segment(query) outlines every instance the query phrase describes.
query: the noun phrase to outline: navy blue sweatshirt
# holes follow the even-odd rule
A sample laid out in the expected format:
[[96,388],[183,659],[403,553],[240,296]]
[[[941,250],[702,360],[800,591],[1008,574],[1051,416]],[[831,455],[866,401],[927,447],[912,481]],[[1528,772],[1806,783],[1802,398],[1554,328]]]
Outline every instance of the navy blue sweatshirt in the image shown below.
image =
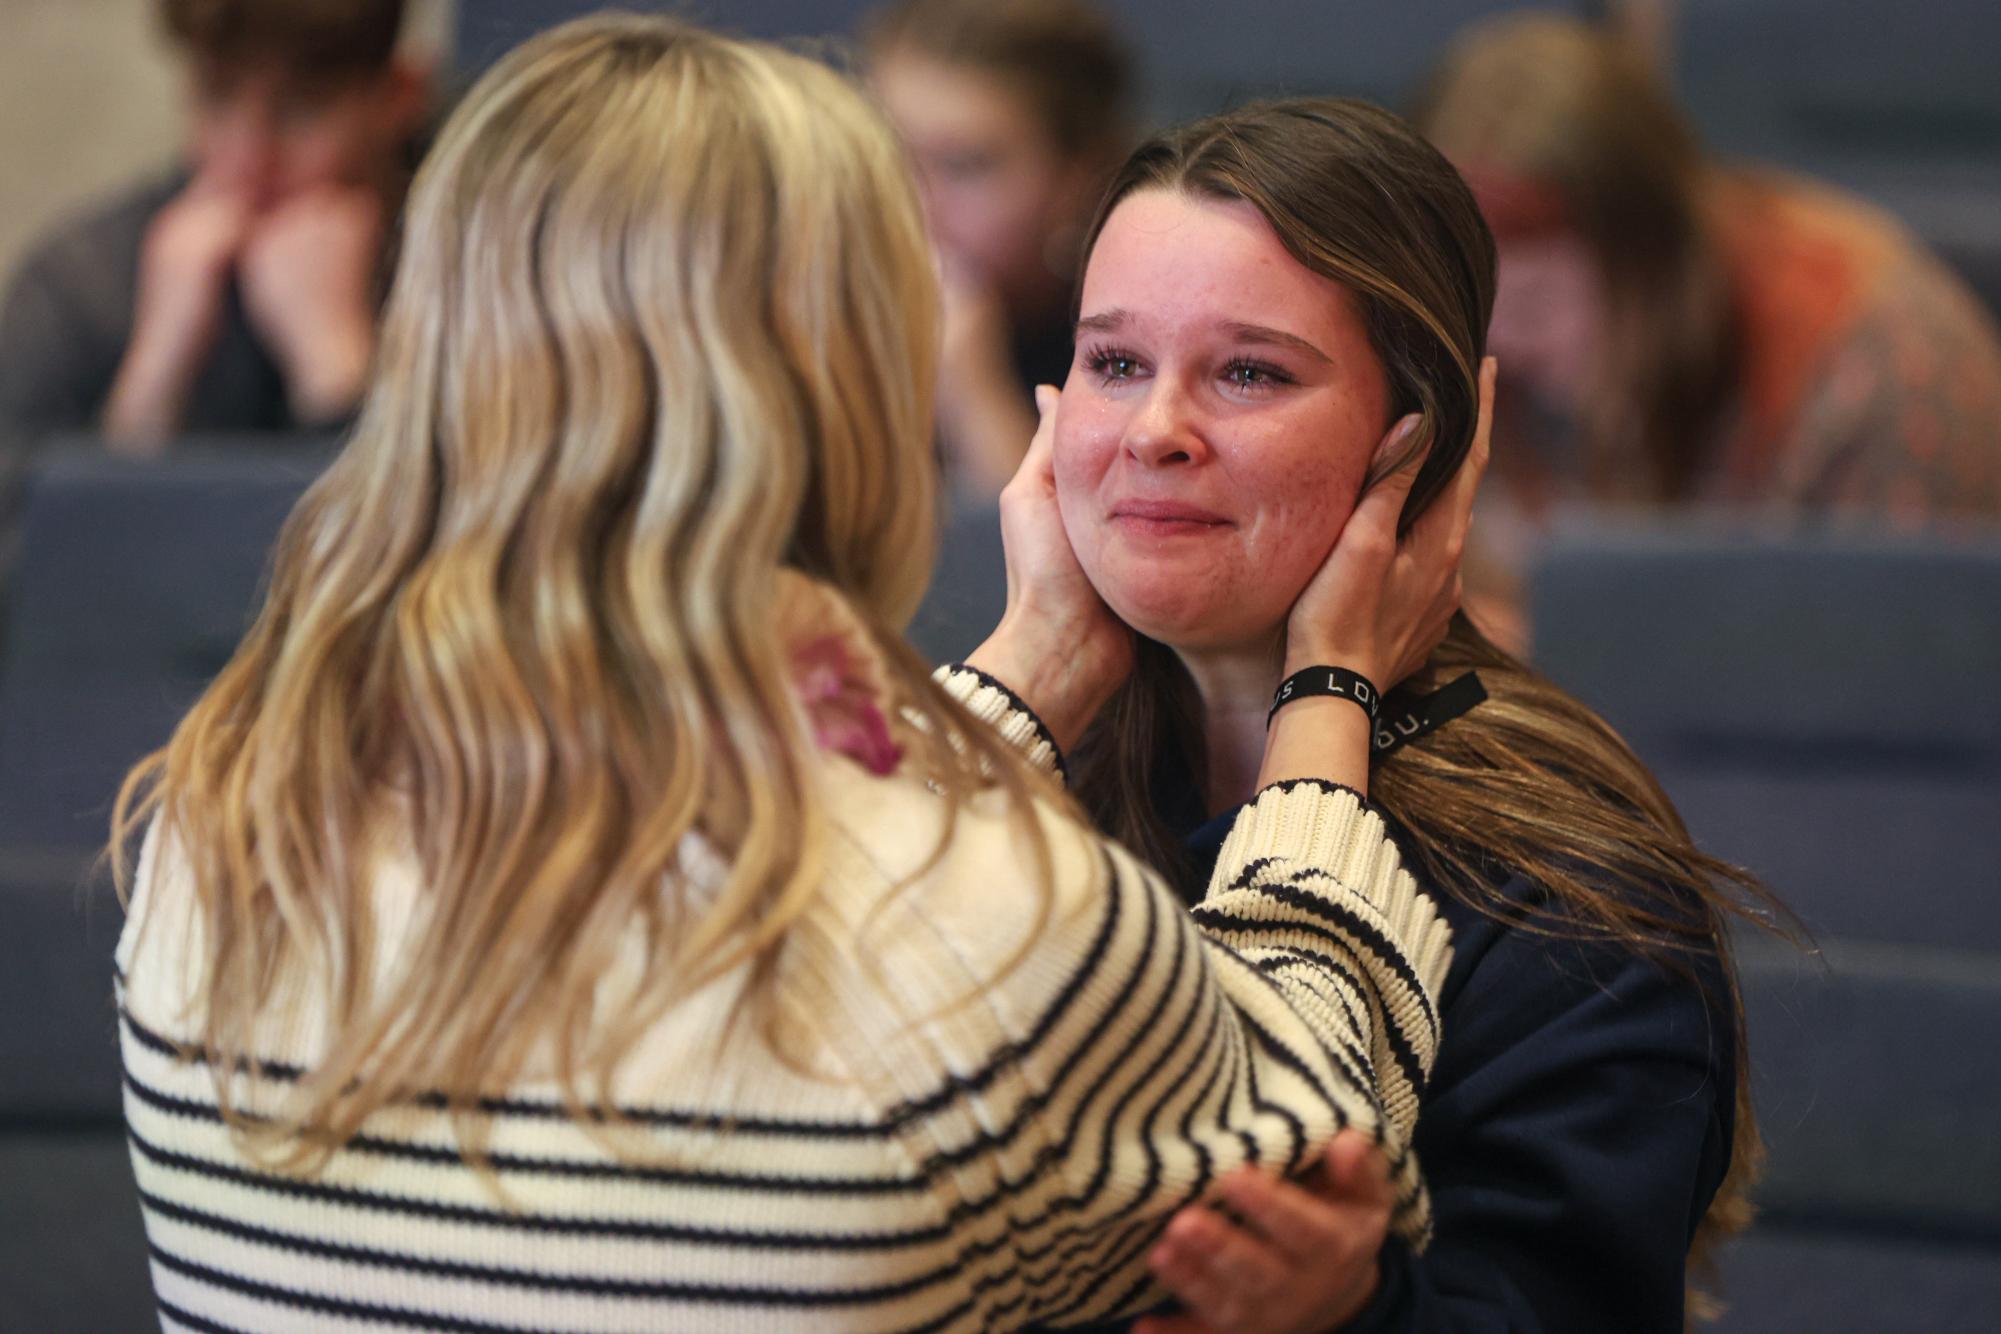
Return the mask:
[[[1440,998],[1443,1041],[1420,1111],[1414,1143],[1432,1191],[1437,1234],[1427,1253],[1415,1257],[1394,1243],[1384,1252],[1381,1289],[1349,1334],[1533,1331],[1549,1334],[1680,1334],[1683,1328],[1685,1260],[1692,1236],[1728,1169],[1735,1117],[1735,1027],[1713,955],[1697,961],[1699,981],[1620,946],[1551,938],[1526,929],[1537,924],[1565,930],[1543,890],[1517,875],[1499,888],[1516,915],[1506,924],[1475,909],[1448,888],[1427,886],[1454,930],[1454,958]],[[1236,811],[1201,822],[1194,827],[1182,811],[1194,886],[1203,885]]]

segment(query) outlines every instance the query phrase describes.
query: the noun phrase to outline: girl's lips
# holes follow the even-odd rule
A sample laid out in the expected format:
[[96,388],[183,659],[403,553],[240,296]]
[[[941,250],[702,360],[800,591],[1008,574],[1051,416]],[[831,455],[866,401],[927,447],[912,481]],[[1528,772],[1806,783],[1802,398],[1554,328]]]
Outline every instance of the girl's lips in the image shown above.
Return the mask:
[[1159,534],[1192,533],[1228,526],[1223,516],[1199,507],[1179,502],[1135,499],[1118,502],[1112,507],[1111,521],[1142,531]]
[[1229,525],[1221,523],[1173,519],[1148,518],[1130,514],[1118,514],[1112,520],[1114,530],[1136,539],[1151,541],[1161,541],[1175,539],[1191,539],[1220,534],[1228,530]]

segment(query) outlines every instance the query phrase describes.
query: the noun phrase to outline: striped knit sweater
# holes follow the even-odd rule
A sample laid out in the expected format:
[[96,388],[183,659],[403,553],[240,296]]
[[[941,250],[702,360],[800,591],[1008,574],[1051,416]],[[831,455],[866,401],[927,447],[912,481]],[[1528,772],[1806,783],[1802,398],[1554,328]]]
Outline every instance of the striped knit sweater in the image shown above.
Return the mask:
[[[564,1115],[554,1082],[533,1071],[492,1106],[492,1159],[500,1193],[463,1164],[433,1099],[381,1110],[318,1176],[280,1176],[247,1162],[221,1124],[207,1067],[177,1054],[199,1020],[188,999],[201,944],[183,864],[149,845],[119,955],[127,1120],[164,1329],[174,1331],[997,1330],[1100,1319],[1159,1301],[1144,1256],[1168,1217],[1243,1162],[1291,1172],[1344,1123],[1377,1133],[1396,1167],[1396,1233],[1422,1246],[1429,1209],[1408,1143],[1439,1035],[1433,994],[1449,960],[1446,928],[1399,864],[1380,821],[1346,790],[1307,782],[1266,790],[1240,818],[1193,920],[1147,867],[1054,811],[1041,812],[1054,855],[1055,909],[1021,963],[982,991],[1033,927],[1031,865],[999,799],[964,808],[944,858],[875,909],[932,848],[944,804],[921,783],[828,758],[820,786],[840,832],[820,904],[789,938],[779,986],[789,1027],[807,1036],[818,1070],[796,1070],[747,1036],[715,1044],[743,980],[726,977],[671,1012],[622,1068],[613,1094],[644,1136],[644,1154],[610,1154]],[[314,1059],[321,1012],[303,985],[272,1005],[257,1044],[271,1070],[242,1094],[252,1108]],[[1037,720],[982,677],[956,670],[947,687],[1045,768],[1057,759]],[[421,900],[408,861],[386,854],[370,880],[384,940]]]

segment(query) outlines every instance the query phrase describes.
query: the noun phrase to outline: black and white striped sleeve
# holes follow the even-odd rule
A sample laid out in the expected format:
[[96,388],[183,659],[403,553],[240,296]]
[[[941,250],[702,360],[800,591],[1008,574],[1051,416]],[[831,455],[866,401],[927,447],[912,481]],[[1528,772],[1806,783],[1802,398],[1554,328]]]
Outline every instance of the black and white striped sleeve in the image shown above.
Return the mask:
[[[1202,1198],[1219,1176],[1247,1162],[1287,1175],[1305,1167],[1339,1129],[1352,1125],[1377,1138],[1390,1160],[1399,1196],[1392,1229],[1411,1246],[1423,1247],[1430,1231],[1429,1205],[1409,1143],[1416,1094],[1436,1048],[1435,991],[1449,958],[1448,930],[1399,864],[1380,822],[1352,793],[1319,784],[1296,784],[1263,792],[1238,820],[1208,900],[1191,917],[1151,869],[1115,843],[1091,837],[1087,857],[1058,856],[1058,873],[1094,882],[1058,886],[1058,901],[1083,906],[1057,915],[1030,962],[1000,988],[1046,999],[1009,1037],[1006,1060],[1019,1069],[1031,1122],[989,1164],[1003,1179],[1027,1184],[1015,1194],[1008,1256],[992,1256],[1004,1309],[989,1308],[989,1319],[1066,1325],[1132,1311],[1159,1299],[1145,1256],[1177,1209]],[[1019,1125],[1023,1109],[998,1081],[984,1105],[987,1124]]]
[[987,673],[963,664],[953,664],[937,669],[933,678],[974,716],[994,729],[1002,738],[1019,749],[1032,765],[1044,772],[1067,780],[1067,768],[1054,736],[1038,716],[1011,688]]
[[1406,1152],[1441,1035],[1436,996],[1451,960],[1449,928],[1401,863],[1381,818],[1348,788],[1307,779],[1269,787],[1244,809],[1222,850],[1207,895],[1192,916],[1214,945],[1219,969],[1256,972],[1322,1034],[1345,1029],[1352,1041],[1333,1050],[1344,1068],[1359,1067],[1382,1118],[1378,1133],[1399,1169],[1400,1231],[1410,1240],[1428,1236],[1429,1214],[1414,1162]]

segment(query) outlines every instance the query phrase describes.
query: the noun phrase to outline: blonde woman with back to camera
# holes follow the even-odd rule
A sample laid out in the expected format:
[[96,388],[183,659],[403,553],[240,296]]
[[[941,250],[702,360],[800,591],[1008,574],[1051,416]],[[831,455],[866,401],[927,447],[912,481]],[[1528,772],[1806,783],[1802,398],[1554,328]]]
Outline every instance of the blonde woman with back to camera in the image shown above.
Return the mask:
[[[1134,855],[1094,833],[1062,789],[1062,756],[1131,669],[1131,638],[1084,581],[1055,509],[1046,432],[1004,501],[1013,599],[976,663],[931,677],[896,635],[924,586],[934,507],[930,405],[938,301],[916,199],[890,132],[842,77],[805,59],[658,18],[600,17],[554,30],[499,63],[458,109],[417,181],[375,381],[353,441],[286,526],[266,607],[230,665],[121,796],[114,843],[131,908],[117,958],[133,1158],[166,1329],[967,1330],[1084,1323],[1159,1303],[1145,1260],[1170,1217],[1234,1168],[1295,1172],[1345,1129],[1376,1231],[1423,1245],[1429,1206],[1411,1144],[1416,1085],[1438,1044],[1433,991],[1449,960],[1448,934],[1359,795],[1368,785],[1368,718],[1347,699],[1307,698],[1278,712],[1253,800],[1220,855],[1202,927]],[[1407,466],[1367,493],[1291,613],[1293,651],[1386,682],[1427,657],[1456,602],[1455,565],[1485,433],[1443,500],[1398,544]]]

